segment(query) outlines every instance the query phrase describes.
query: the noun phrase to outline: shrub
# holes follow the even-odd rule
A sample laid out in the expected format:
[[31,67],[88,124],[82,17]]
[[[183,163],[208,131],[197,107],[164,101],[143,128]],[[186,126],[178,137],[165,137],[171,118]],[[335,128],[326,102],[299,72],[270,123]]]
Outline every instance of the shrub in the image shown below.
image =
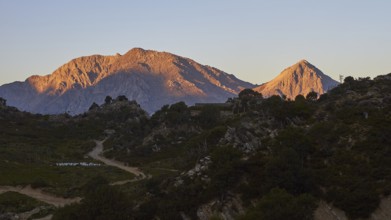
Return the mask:
[[255,91],[251,89],[247,89],[249,88],[242,90],[238,95],[240,99],[249,99],[254,97],[261,98],[262,98],[262,94]]
[[213,106],[206,106],[202,108],[201,112],[198,117],[198,119],[201,125],[205,127],[214,127],[219,120],[220,116],[220,111],[217,107]]
[[103,185],[99,185],[93,189],[89,190],[86,195],[81,204],[76,204],[70,205],[60,209],[54,214],[53,219],[70,220],[83,220],[106,219],[114,219],[123,220],[132,219],[133,212],[132,211],[132,203],[130,199],[123,193],[116,189],[112,187]]
[[266,220],[284,220],[288,219],[293,220],[309,220],[313,219],[313,213],[317,206],[316,201],[311,195],[307,194],[303,194],[296,197],[290,194],[286,191],[278,188],[274,188],[257,203],[256,207],[248,211],[245,216],[242,217],[241,220],[249,220],[253,219]]
[[240,175],[242,171],[241,167],[241,158],[242,154],[239,150],[232,147],[218,147],[212,152],[211,157],[212,163],[210,167],[209,174],[212,180],[210,189],[216,193],[220,195],[226,193],[228,189],[236,184],[239,179]]
[[316,92],[312,91],[313,92],[309,92],[306,97],[306,100],[309,101],[313,102],[317,100],[318,96],[318,94]]
[[113,100],[111,96],[106,96],[105,100],[105,104],[111,104]]

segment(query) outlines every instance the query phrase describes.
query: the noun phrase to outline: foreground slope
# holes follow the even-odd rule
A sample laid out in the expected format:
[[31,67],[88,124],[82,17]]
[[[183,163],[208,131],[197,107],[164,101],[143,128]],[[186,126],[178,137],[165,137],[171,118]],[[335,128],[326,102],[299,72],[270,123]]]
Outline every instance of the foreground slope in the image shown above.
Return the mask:
[[[342,219],[387,219],[391,215],[390,198],[391,143],[389,136],[391,132],[390,113],[391,75],[385,75],[374,79],[364,78],[355,80],[349,76],[346,81],[317,99],[311,96],[288,100],[275,96],[265,99],[258,95],[250,92],[242,92],[239,97],[224,105],[206,105],[187,107],[183,102],[164,107],[149,118],[142,120],[130,117],[120,126],[114,125],[115,132],[105,143],[105,156],[133,166],[139,166],[145,173],[152,174],[152,178],[143,180],[145,184],[129,184],[120,189],[130,192],[128,196],[137,202],[133,207],[129,219],[241,219],[285,219],[298,220],[309,219],[324,220],[329,216]],[[61,209],[54,215],[60,219],[70,219],[65,216],[81,216],[75,219],[82,219],[89,207],[96,207],[94,203],[85,202],[71,210]],[[85,119],[103,113],[108,106],[102,106],[91,112],[87,113]],[[88,216],[97,218],[97,214],[89,211]]]
[[322,94],[333,88],[338,85],[338,82],[326,75],[320,70],[306,60],[302,60],[292,66],[287,68],[282,72],[278,76],[272,80],[260,86],[255,88],[254,90],[263,94],[263,96],[268,97],[275,95],[286,96],[287,98],[294,99],[298,94],[305,95],[312,91]]
[[[0,185],[10,186],[31,185],[47,192],[52,192],[60,196],[83,197],[82,201],[75,205],[53,210],[53,219],[209,219],[288,219],[295,220],[310,219],[323,220],[330,216],[334,219],[390,219],[391,163],[391,113],[391,74],[370,79],[346,77],[345,82],[318,98],[300,96],[294,100],[285,100],[277,96],[265,99],[252,91],[242,92],[238,97],[223,105],[203,105],[188,107],[182,102],[163,107],[150,117],[133,101],[120,97],[100,106],[96,105],[84,114],[72,117],[68,115],[44,116],[20,112],[16,109],[7,107],[5,100],[0,99],[0,174]],[[128,181],[134,177],[108,166],[86,167],[56,167],[57,162],[91,162],[85,155],[95,146],[91,140],[101,140],[109,133],[103,147],[103,156],[130,166],[137,166],[149,177],[136,182]]]
[[31,76],[24,82],[15,82],[0,87],[0,96],[8,100],[8,104],[23,110],[35,113],[55,114],[67,112],[71,114],[76,114],[84,112],[95,102],[101,104],[106,96],[116,97],[122,94],[132,100],[136,100],[147,112],[154,112],[163,105],[183,101],[189,104],[193,104],[197,102],[221,102],[235,95],[243,89],[253,87],[252,84],[242,81],[231,75],[212,67],[202,65],[190,59],[164,52],[160,52],[135,48],[123,55],[107,56],[96,55],[77,58],[60,67],[50,75],[44,76]]

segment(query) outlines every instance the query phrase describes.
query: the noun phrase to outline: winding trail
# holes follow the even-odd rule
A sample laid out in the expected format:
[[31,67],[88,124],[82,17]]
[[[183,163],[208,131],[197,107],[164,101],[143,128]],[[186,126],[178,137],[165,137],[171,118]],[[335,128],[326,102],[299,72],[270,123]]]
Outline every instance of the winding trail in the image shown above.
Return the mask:
[[29,196],[38,200],[54,206],[57,207],[62,207],[73,203],[77,203],[81,201],[81,197],[71,198],[65,198],[59,197],[46,193],[39,189],[34,189],[30,186],[23,187],[19,186],[0,186],[0,194],[2,194],[6,192],[15,192]]
[[[83,199],[79,197],[73,198],[64,198],[55,196],[44,192],[40,189],[33,189],[30,185],[25,187],[19,186],[0,186],[0,194],[7,192],[16,192],[28,196],[56,207],[63,207],[70,204],[74,203],[78,203]],[[106,165],[116,167],[120,169],[133,174],[136,176],[134,179],[115,182],[109,185],[125,185],[123,184],[139,181],[151,177],[151,175],[147,175],[141,171],[138,167],[130,167],[121,162],[109,159],[100,155],[103,153],[103,144],[108,138],[101,141],[95,140],[96,147],[87,155],[94,159],[100,161]],[[21,219],[26,219],[39,210],[38,208],[29,212],[21,213]],[[52,218],[52,215],[49,215],[39,220],[47,220]]]
[[137,176],[134,180],[122,181],[111,184],[112,185],[122,185],[119,183],[124,183],[141,180],[147,178],[147,175],[141,171],[138,167],[131,167],[124,165],[124,163],[106,158],[102,156],[101,155],[103,151],[103,144],[107,139],[107,138],[101,141],[95,140],[96,146],[88,155],[89,156],[94,159],[100,161],[105,164],[109,166],[113,166],[135,175]]
[[[58,197],[44,192],[40,189],[34,189],[30,186],[0,186],[0,194],[7,192],[17,192],[28,196],[56,207],[62,207],[70,204],[79,202],[83,199],[79,197],[73,198],[68,198]],[[105,164],[109,166],[113,166],[135,175],[137,176],[134,179],[115,182],[109,185],[122,185],[127,183],[139,181],[148,177],[148,178],[151,176],[144,173],[137,167],[133,167],[125,166],[124,163],[106,158],[101,155],[103,151],[103,144],[107,139],[100,141],[95,140],[96,147],[87,155],[94,159],[100,161]]]

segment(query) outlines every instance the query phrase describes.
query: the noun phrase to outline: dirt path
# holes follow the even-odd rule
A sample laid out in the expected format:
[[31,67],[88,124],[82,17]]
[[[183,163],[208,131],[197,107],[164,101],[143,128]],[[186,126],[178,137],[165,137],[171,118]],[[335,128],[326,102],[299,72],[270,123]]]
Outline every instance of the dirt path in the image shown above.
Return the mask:
[[138,178],[140,179],[136,178],[135,178],[131,180],[126,180],[114,182],[110,183],[111,186],[124,185],[128,183],[131,183],[136,182],[142,179]]
[[33,215],[37,213],[40,213],[38,212],[42,209],[39,207],[34,209],[33,210],[22,213],[16,214],[20,217],[18,218],[22,220],[27,220]]
[[150,169],[160,170],[164,171],[173,172],[181,172],[181,171],[174,169],[162,168],[150,167]]
[[33,220],[51,220],[53,216],[52,214],[47,216],[46,216],[42,218],[36,219]]
[[[78,197],[69,199],[55,196],[50,194],[46,193],[39,189],[34,189],[30,186],[22,187],[16,186],[18,187],[10,186],[0,186],[0,194],[7,192],[17,192],[28,196],[56,207],[62,207],[69,204],[76,203],[80,202],[82,198]],[[96,147],[87,155],[94,159],[100,161],[105,164],[109,166],[113,166],[135,175],[137,176],[134,179],[115,182],[109,185],[121,185],[132,182],[138,181],[146,178],[150,178],[152,176],[144,174],[138,167],[130,167],[126,166],[121,162],[109,159],[102,156],[101,155],[103,151],[103,143],[107,140],[105,139],[102,141],[95,141]],[[51,219],[51,215],[42,218],[42,220]],[[31,214],[30,212],[25,214]]]
[[100,161],[109,166],[113,166],[135,175],[136,175],[136,179],[139,180],[147,178],[147,175],[142,172],[138,167],[133,167],[125,166],[124,163],[106,158],[102,156],[101,155],[103,151],[103,144],[107,139],[107,138],[102,141],[99,141],[95,140],[96,146],[88,155],[89,156],[94,159]]
[[78,197],[69,199],[60,197],[57,197],[53,195],[46,193],[39,189],[35,189],[31,188],[31,186],[22,187],[6,186],[0,186],[0,194],[11,191],[12,192],[17,192],[28,196],[34,198],[38,200],[57,207],[62,207],[69,204],[80,202],[81,198]]

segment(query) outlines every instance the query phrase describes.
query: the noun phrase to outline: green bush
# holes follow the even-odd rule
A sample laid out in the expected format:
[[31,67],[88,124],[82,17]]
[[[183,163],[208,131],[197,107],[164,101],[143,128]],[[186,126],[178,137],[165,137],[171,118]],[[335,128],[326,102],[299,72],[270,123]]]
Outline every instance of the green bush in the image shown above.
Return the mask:
[[206,106],[201,109],[201,113],[199,114],[198,119],[199,123],[204,127],[208,128],[212,127],[216,125],[220,118],[220,109],[214,106]]
[[241,164],[242,166],[241,158],[242,154],[239,150],[232,147],[218,147],[212,152],[211,156],[212,164],[210,167],[209,174],[212,179],[210,189],[216,193],[220,195],[226,193],[229,188],[233,186],[237,183],[242,172]]
[[36,200],[30,197],[20,194],[16,192],[6,192],[2,194],[0,194],[0,213],[10,212],[17,213],[26,212],[40,206],[47,206],[47,204]]
[[118,190],[112,187],[103,185],[99,185],[87,191],[86,196],[82,201],[81,204],[70,205],[60,209],[56,211],[53,217],[53,220],[84,220],[107,219],[115,219],[122,220],[133,219],[132,202],[125,194]]
[[311,195],[307,194],[303,194],[295,197],[284,190],[278,188],[274,188],[266,195],[256,204],[255,208],[249,210],[240,220],[251,220],[255,219],[260,220],[313,220],[313,214],[317,206],[316,201]]
[[291,193],[296,195],[299,194],[309,192],[313,189],[313,181],[309,171],[303,167],[303,163],[299,156],[293,149],[289,148],[283,148],[276,152],[274,156],[270,158],[268,162],[265,165],[265,177],[264,186],[269,188],[278,187],[286,190]]
[[49,186],[50,186],[45,180],[41,179],[36,179],[35,181],[31,183],[31,187],[34,188],[43,188]]

